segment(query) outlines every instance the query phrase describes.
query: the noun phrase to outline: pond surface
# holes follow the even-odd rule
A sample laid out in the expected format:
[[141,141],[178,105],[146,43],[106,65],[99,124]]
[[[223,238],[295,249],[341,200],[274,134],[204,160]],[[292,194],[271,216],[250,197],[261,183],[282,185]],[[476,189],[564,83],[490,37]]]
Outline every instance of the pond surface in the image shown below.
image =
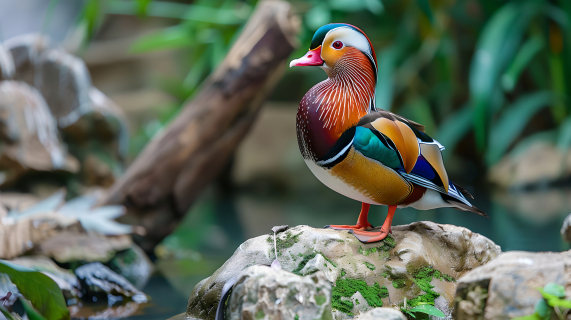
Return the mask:
[[[263,188],[250,189],[231,194],[222,195],[211,190],[194,206],[176,231],[161,244],[157,251],[161,257],[156,262],[159,272],[142,291],[151,296],[151,304],[142,311],[142,315],[133,316],[127,319],[165,319],[185,311],[187,300],[195,284],[212,274],[234,251],[242,242],[252,237],[268,234],[272,226],[286,224],[292,226],[304,224],[319,228],[329,224],[349,224],[355,222],[360,209],[360,203],[343,197],[324,187],[313,185],[294,192],[265,192]],[[418,211],[414,209],[398,209],[394,219],[394,225],[405,224],[423,220],[462,226],[486,236],[502,247],[502,251],[515,250],[538,251],[562,251],[570,248],[562,239],[559,232],[564,219],[571,210],[571,189],[547,189],[528,192],[496,193],[492,194],[478,193],[473,203],[489,215],[489,219],[470,213],[447,208],[425,211]],[[374,225],[381,225],[387,213],[387,207],[371,207],[370,222]]]

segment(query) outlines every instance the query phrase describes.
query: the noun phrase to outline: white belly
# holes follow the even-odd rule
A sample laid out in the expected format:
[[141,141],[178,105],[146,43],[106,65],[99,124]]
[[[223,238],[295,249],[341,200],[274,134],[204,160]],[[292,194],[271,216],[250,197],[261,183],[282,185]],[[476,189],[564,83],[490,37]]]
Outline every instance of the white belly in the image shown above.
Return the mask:
[[417,201],[406,206],[398,206],[401,207],[410,207],[414,208],[418,210],[429,210],[437,208],[448,207],[453,207],[455,206],[443,200],[439,192],[431,189],[427,189],[424,195]]
[[351,186],[346,184],[341,180],[336,177],[331,175],[329,171],[319,166],[310,160],[305,160],[306,164],[315,176],[325,185],[331,189],[349,198],[362,202],[371,204],[380,205],[380,204],[367,197],[355,189]]

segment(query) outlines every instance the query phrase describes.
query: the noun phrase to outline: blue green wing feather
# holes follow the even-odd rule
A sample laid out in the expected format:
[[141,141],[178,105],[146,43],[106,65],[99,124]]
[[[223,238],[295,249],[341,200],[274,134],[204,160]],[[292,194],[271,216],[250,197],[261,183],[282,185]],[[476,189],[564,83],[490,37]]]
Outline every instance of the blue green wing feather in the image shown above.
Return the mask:
[[353,143],[354,148],[365,156],[375,160],[390,168],[397,170],[403,167],[398,152],[391,148],[387,137],[386,137],[374,129],[358,126],[357,125],[355,132]]

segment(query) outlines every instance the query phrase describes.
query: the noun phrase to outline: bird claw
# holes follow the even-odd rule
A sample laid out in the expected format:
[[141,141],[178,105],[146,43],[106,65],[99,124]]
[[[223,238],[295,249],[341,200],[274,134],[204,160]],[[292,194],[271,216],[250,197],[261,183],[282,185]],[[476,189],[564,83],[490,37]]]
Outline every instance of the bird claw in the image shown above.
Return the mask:
[[337,230],[353,230],[362,231],[373,230],[374,228],[375,227],[370,224],[366,225],[368,226],[364,226],[362,225],[359,224],[355,225],[327,225],[326,228],[329,228]]

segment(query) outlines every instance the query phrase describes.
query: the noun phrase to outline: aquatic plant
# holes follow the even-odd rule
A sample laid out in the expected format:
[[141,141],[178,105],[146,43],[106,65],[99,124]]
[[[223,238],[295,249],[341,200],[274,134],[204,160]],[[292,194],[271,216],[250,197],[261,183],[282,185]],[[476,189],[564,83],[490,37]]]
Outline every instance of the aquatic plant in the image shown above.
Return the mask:
[[554,312],[558,319],[566,319],[571,309],[571,299],[565,299],[566,297],[565,288],[561,285],[553,283],[548,283],[542,288],[536,288],[542,295],[544,297],[536,302],[533,314],[526,316],[514,318],[514,320],[550,320]]

